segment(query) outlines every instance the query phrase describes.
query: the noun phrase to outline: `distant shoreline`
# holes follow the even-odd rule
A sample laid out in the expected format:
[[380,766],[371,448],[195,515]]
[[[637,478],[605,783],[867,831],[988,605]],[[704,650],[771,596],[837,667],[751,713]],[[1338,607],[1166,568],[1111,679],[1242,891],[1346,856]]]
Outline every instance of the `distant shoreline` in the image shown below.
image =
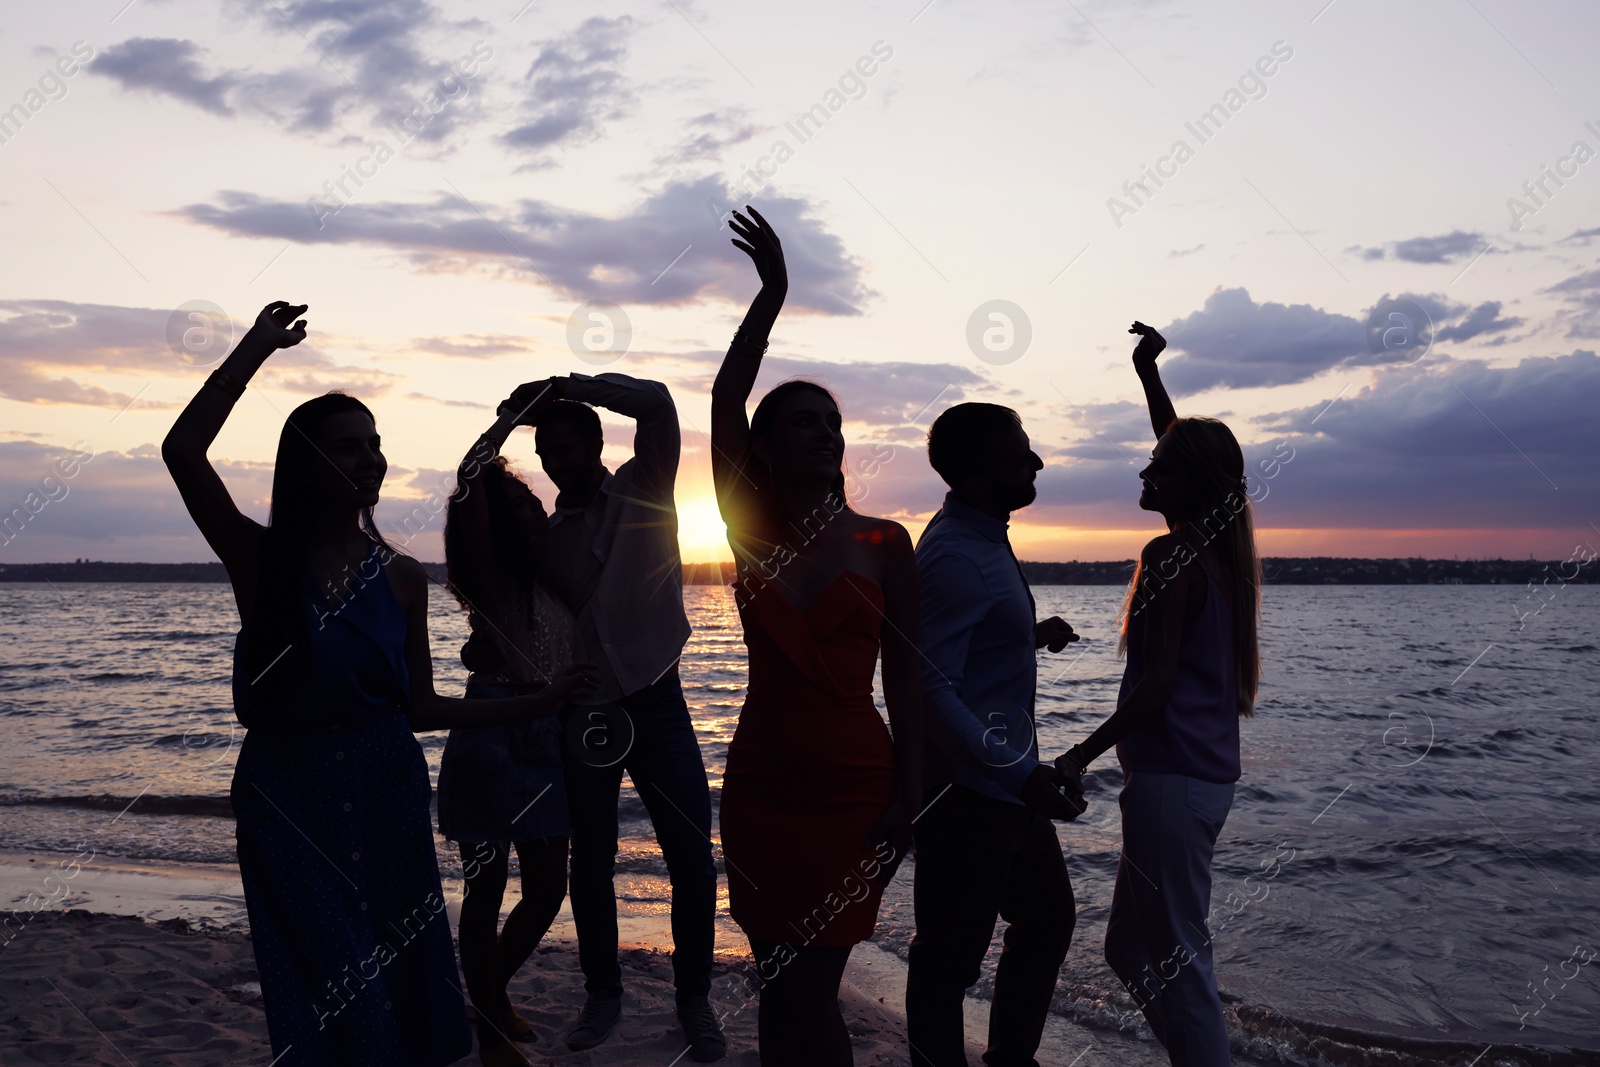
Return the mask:
[[[1397,585],[1470,584],[1533,585],[1592,584],[1597,568],[1566,561],[1504,560],[1433,560],[1410,558],[1269,557],[1262,559],[1266,585]],[[72,562],[0,565],[0,582],[221,583],[228,581],[221,563],[155,563],[76,561]],[[1113,562],[1021,562],[1023,573],[1032,585],[1127,585],[1134,566],[1133,560]],[[733,564],[693,563],[684,565],[685,585],[724,585],[732,581]],[[444,582],[445,569],[442,563],[423,564],[434,581]]]

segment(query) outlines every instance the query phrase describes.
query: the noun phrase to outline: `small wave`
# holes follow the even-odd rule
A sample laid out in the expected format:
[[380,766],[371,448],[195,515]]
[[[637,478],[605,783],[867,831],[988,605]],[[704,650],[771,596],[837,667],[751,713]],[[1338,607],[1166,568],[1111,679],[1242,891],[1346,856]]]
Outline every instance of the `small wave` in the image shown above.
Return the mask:
[[[1395,1067],[1422,1067],[1433,1064],[1478,1062],[1486,1041],[1436,1039],[1399,1034],[1290,1016],[1271,1008],[1254,1006],[1236,995],[1221,991],[1232,1051],[1263,1063],[1307,1063],[1362,1067],[1383,1063]],[[1075,984],[1058,992],[1050,1010],[1091,1029],[1123,1033],[1153,1042],[1154,1037],[1132,1000],[1122,988],[1099,988],[1092,984]],[[1522,1067],[1575,1067],[1595,1064],[1595,1051],[1576,1048],[1495,1042],[1495,1064]],[[978,995],[987,1000],[993,983],[980,983]]]
[[155,795],[149,793],[134,797],[105,794],[66,796],[0,796],[0,806],[49,806],[121,812],[126,811],[140,815],[191,815],[233,819],[234,814],[229,798],[224,796],[174,795]]

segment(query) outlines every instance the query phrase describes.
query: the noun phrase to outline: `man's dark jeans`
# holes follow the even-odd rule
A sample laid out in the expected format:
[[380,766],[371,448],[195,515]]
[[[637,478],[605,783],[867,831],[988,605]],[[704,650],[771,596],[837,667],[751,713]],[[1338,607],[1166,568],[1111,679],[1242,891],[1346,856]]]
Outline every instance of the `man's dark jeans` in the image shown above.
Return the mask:
[[671,919],[675,984],[679,998],[709,994],[718,880],[711,847],[711,807],[706,772],[675,668],[655,683],[605,707],[569,706],[563,714],[567,727],[565,775],[571,818],[570,896],[586,990],[590,995],[620,996],[622,989],[613,869],[618,848],[618,806],[621,778],[626,770],[647,809],[667,866],[672,890]]
[[1075,901],[1052,820],[1020,805],[997,800],[954,784],[942,795],[931,789],[916,826],[914,892],[916,932],[910,947],[907,999],[908,1033],[914,1067],[966,1067],[963,1009],[965,990],[977,982],[999,917],[1009,923],[996,973],[985,1062],[992,1067],[1036,1067],[1036,1053],[1057,980],[1075,925]]

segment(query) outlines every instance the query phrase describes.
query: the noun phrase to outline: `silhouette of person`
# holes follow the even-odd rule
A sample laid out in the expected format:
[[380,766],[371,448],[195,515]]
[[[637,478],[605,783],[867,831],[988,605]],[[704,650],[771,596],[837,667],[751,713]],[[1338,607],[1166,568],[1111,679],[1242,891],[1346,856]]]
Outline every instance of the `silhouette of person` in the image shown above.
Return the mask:
[[1016,411],[991,403],[961,403],[940,414],[928,432],[928,456],[950,490],[918,542],[916,555],[922,592],[920,642],[927,706],[926,797],[916,830],[915,931],[909,954],[907,1017],[912,1063],[918,1067],[966,1067],[963,996],[978,979],[999,916],[1008,923],[994,986],[984,1062],[992,1067],[1034,1066],[1046,1016],[1075,925],[1075,901],[1053,819],[1073,820],[1083,810],[1082,793],[1062,794],[1054,767],[1039,760],[1034,719],[1037,650],[1060,651],[1079,638],[1059,616],[1037,622],[1034,601],[1007,537],[1009,517],[1036,499],[1035,476],[1044,464],[1032,450]]
[[[488,1067],[526,1067],[529,1061],[511,1042],[531,1038],[534,1029],[511,1005],[506,987],[551,926],[566,895],[569,822],[562,753],[563,735],[559,719],[547,717],[507,726],[452,730],[442,757],[438,787],[439,834],[459,843],[466,885],[459,919],[459,944],[464,976],[476,1014],[481,1061]],[[472,633],[462,658],[472,672],[467,685],[468,699],[495,698],[542,690],[574,658],[575,626],[571,613],[540,579],[539,552],[548,521],[540,501],[498,453],[517,422],[508,412],[479,437],[459,466],[458,487],[447,507],[444,540],[449,587],[468,614]],[[501,931],[497,931],[513,843],[518,855],[522,893]]]
[[[706,1063],[724,1057],[727,1045],[709,999],[717,884],[712,848],[709,783],[679,680],[678,661],[690,631],[683,605],[674,486],[681,444],[676,409],[665,385],[616,373],[558,377],[520,385],[505,408],[533,427],[542,468],[559,490],[541,551],[543,581],[574,612],[579,658],[600,663],[600,687],[567,712],[566,779],[572,825],[570,895],[588,997],[567,1039],[571,1050],[589,1049],[605,1041],[621,1014],[622,980],[613,882],[621,776],[628,773],[651,819],[666,864],[672,889],[673,966],[678,1016],[693,1060]],[[612,473],[602,464],[603,432],[592,404],[634,420],[633,457]]]
[[1155,363],[1166,342],[1157,331],[1137,321],[1128,332],[1140,335],[1132,360],[1143,384],[1157,443],[1143,471],[1140,507],[1162,514],[1170,531],[1145,545],[1125,600],[1119,649],[1128,658],[1114,714],[1056,762],[1066,781],[1076,785],[1093,760],[1114,746],[1126,780],[1120,795],[1123,846],[1106,933],[1105,957],[1138,1004],[1174,1066],[1209,1067],[1231,1063],[1223,1012],[1215,981],[1209,927],[1212,855],[1240,777],[1239,719],[1252,714],[1259,676],[1258,628],[1260,571],[1242,453],[1229,427],[1213,418],[1177,418]]
[[274,352],[305,339],[305,306],[272,302],[179,416],[161,452],[192,518],[227,569],[243,623],[235,647],[233,693],[236,715],[247,729],[230,791],[238,829],[238,857],[275,1061],[287,1067],[338,1063],[442,1065],[463,1057],[471,1047],[430,828],[428,769],[413,731],[510,723],[556,712],[566,699],[588,692],[598,682],[592,671],[574,665],[539,694],[494,700],[455,700],[435,694],[426,625],[427,577],[421,565],[388,547],[372,520],[387,465],[371,412],[355,398],[335,392],[304,402],[289,415],[277,447],[269,525],[263,526],[240,513],[206,454],[251,377]]
[[[826,388],[805,380],[784,382],[767,393],[747,420],[745,407],[788,285],[780,239],[758,211],[747,209],[728,224],[756,266],[762,284],[718,371],[712,394],[713,478],[737,566],[735,593],[748,650],[748,690],[726,761],[720,821],[732,916],[750,939],[759,979],[758,1032],[762,1067],[833,1067],[853,1063],[851,1041],[840,1011],[837,992],[852,945],[872,936],[881,893],[910,847],[912,819],[921,796],[921,696],[915,647],[918,597],[914,559],[906,532],[899,524],[858,514],[845,498],[840,407]],[[873,677],[880,655],[890,734],[872,701]]]

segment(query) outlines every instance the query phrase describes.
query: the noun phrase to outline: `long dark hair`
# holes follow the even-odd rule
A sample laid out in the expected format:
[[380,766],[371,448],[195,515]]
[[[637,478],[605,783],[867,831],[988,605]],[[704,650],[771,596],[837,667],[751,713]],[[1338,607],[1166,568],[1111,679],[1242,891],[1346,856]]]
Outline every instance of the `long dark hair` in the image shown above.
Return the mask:
[[[823,396],[840,409],[838,398],[823,383],[807,378],[793,378],[780,383],[765,394],[756,406],[750,421],[751,436],[770,443],[775,433],[778,411],[786,399],[800,392],[810,392]],[[752,454],[745,470],[754,484],[763,509],[763,519],[770,522],[780,519],[776,512],[776,488],[770,467],[756,462]],[[829,488],[841,500],[847,502],[845,477],[842,469]]]
[[[1184,528],[1216,546],[1216,552],[1233,604],[1232,620],[1239,715],[1252,716],[1260,679],[1259,630],[1261,570],[1255,542],[1254,510],[1247,492],[1242,451],[1229,427],[1219,420],[1206,417],[1176,418],[1166,432],[1170,445],[1192,477],[1197,497],[1196,514],[1183,520]],[[1137,566],[1124,603],[1119,652],[1126,650],[1130,620],[1137,610],[1142,563]]]
[[477,631],[484,607],[499,602],[496,598],[510,592],[509,602],[518,605],[530,619],[539,582],[534,554],[529,551],[526,537],[513,520],[513,501],[524,497],[542,512],[542,504],[524,480],[511,467],[505,456],[499,456],[483,466],[476,485],[485,495],[491,560],[472,560],[473,566],[465,565],[471,553],[458,508],[465,495],[462,490],[452,494],[447,505],[444,538],[448,586],[462,608],[469,613],[469,625]]
[[[244,628],[247,635],[245,663],[251,684],[273,689],[284,672],[268,670],[292,645],[304,648],[308,635],[303,609],[303,584],[306,579],[310,532],[321,503],[310,490],[319,464],[330,462],[314,444],[327,419],[354,411],[373,419],[372,413],[360,400],[336,390],[302,403],[290,413],[281,432],[276,452],[268,526],[262,545],[254,609]],[[396,553],[377,528],[371,506],[360,510],[360,529],[379,546],[384,561]]]

